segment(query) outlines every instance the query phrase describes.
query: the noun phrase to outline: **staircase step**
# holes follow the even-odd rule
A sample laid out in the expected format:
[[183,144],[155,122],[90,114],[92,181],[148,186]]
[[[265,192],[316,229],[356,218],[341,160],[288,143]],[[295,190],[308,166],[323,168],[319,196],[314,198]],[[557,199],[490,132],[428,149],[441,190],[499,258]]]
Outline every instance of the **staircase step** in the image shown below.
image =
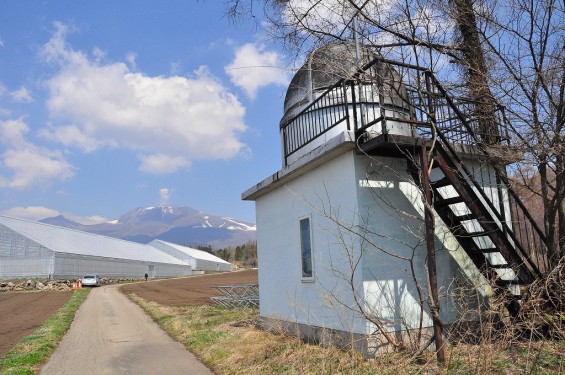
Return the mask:
[[447,198],[442,198],[437,200],[434,204],[437,207],[443,207],[448,206],[452,204],[460,203],[464,202],[463,198],[459,196],[455,196],[457,197]]
[[506,286],[521,285],[525,285],[517,279],[515,280],[504,280],[500,279],[496,281],[496,285],[501,286]]
[[466,214],[462,215],[454,216],[453,219],[456,223],[460,223],[465,221],[469,221],[477,218],[476,217],[476,216],[472,214]]
[[447,186],[451,186],[452,184],[450,180],[446,177],[441,178],[441,179],[431,182],[432,187],[437,188],[445,187]]
[[496,253],[501,251],[497,248],[488,248],[486,249],[480,249],[480,250],[483,254],[492,253]]
[[491,267],[495,269],[507,269],[512,267],[508,264],[501,264],[493,265],[495,264],[490,264],[490,268]]
[[461,236],[472,237],[470,238],[479,237],[487,237],[489,236],[489,232],[481,231],[477,231],[479,232],[466,232],[465,234],[461,234]]

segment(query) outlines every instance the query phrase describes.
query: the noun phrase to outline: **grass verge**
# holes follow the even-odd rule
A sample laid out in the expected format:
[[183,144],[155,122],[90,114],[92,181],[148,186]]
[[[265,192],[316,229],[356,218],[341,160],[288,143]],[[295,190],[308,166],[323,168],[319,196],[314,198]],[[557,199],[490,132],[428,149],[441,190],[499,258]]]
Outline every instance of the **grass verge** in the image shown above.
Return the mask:
[[26,337],[4,356],[0,360],[0,374],[5,375],[19,375],[36,374],[40,365],[46,361],[55,349],[57,345],[69,328],[74,318],[76,312],[89,293],[90,289],[84,288],[75,291],[69,301],[62,307],[40,327],[31,334]]
[[270,333],[256,328],[259,312],[255,309],[230,309],[213,305],[178,307],[169,307],[146,301],[135,295],[128,295],[131,299],[145,309],[158,324],[176,340],[183,344],[218,374],[271,374],[275,373],[294,374],[334,374],[338,373],[357,374],[375,374],[373,364],[362,359],[358,353],[353,351],[341,351],[336,349],[306,344],[293,336]]
[[511,349],[485,345],[457,345],[448,349],[448,360],[445,368],[437,368],[433,353],[425,353],[417,363],[408,361],[400,354],[395,353],[372,360],[365,360],[355,351],[330,348],[305,343],[294,336],[267,332],[257,328],[258,312],[254,309],[229,309],[213,305],[178,307],[165,306],[144,300],[130,293],[129,298],[139,305],[169,334],[184,345],[218,374],[441,374],[514,374],[518,373],[539,374],[565,374],[565,341],[528,342],[514,345]]

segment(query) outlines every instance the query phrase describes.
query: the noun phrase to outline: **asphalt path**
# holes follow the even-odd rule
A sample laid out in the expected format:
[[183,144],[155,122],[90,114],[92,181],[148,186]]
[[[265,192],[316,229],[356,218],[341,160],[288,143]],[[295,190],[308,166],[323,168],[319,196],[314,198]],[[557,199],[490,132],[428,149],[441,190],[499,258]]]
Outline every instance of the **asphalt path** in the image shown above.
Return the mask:
[[117,285],[98,287],[93,290],[79,309],[69,330],[48,362],[42,369],[40,374],[49,375],[104,374],[174,374],[213,374],[194,355],[172,339],[136,305],[120,292]]

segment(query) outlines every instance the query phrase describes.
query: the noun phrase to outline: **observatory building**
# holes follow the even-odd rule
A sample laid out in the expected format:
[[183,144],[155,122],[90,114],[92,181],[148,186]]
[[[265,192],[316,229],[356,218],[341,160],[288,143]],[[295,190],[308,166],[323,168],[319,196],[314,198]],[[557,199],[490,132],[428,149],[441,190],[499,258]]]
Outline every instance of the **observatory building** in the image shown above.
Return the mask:
[[[509,217],[516,212],[513,198],[488,156],[480,153],[481,137],[472,131],[478,128],[477,120],[451,99],[430,72],[421,68],[382,59],[370,48],[349,43],[337,43],[324,46],[312,52],[290,83],[284,102],[284,114],[280,123],[282,169],[245,191],[241,198],[255,202],[256,210],[260,297],[260,314],[265,324],[275,327],[284,326],[314,340],[354,345],[367,355],[373,355],[406,333],[421,329],[428,334],[439,321],[445,327],[464,319],[459,308],[473,311],[495,293],[506,293],[516,298],[509,300],[509,310],[519,295],[519,285],[535,278],[536,266],[528,257],[519,256],[520,231]],[[456,298],[457,292],[472,288],[480,298]],[[527,222],[518,217],[515,222]]]

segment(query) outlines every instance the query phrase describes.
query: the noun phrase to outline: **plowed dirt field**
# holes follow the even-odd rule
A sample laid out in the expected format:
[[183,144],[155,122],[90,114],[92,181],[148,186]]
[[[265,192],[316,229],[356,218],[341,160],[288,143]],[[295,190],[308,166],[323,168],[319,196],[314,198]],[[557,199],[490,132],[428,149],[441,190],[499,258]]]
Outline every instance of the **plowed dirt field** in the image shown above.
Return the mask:
[[219,295],[212,287],[226,285],[253,284],[258,284],[258,279],[257,270],[246,270],[234,272],[200,275],[183,278],[134,283],[125,285],[121,287],[122,291],[127,294],[134,293],[144,299],[157,302],[164,305],[173,306],[180,306],[210,304],[211,302],[210,297]]
[[21,293],[7,292],[0,295],[0,358],[16,344],[38,327],[70,299],[72,292],[41,292]]
[[[257,270],[246,270],[234,272],[194,276],[178,279],[156,280],[127,284],[121,287],[124,293],[134,293],[147,300],[170,306],[182,306],[198,304],[211,304],[210,297],[218,294],[211,287],[215,286],[245,284],[257,284]],[[72,292],[44,292],[22,293],[7,292],[0,295],[0,358],[17,343],[39,326],[69,300]]]

